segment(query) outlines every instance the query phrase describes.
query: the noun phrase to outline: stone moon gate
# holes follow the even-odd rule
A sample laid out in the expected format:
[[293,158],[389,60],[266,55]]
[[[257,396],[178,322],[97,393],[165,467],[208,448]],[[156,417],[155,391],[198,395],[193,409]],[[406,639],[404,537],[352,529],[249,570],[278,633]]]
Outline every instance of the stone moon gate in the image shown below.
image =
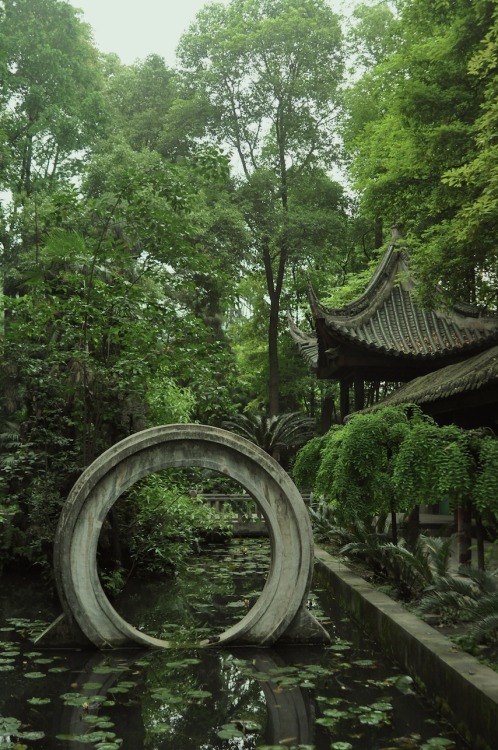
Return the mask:
[[[271,546],[271,561],[268,577],[258,600],[240,622],[223,632],[216,640],[216,645],[270,645],[278,641],[309,643],[323,643],[329,640],[328,634],[306,608],[313,567],[313,541],[309,515],[299,492],[287,474],[276,461],[252,443],[227,431],[207,426],[182,424],[156,427],[134,434],[109,449],[85,470],[74,486],[62,510],[55,538],[54,564],[58,591],[65,614],[90,642],[100,648],[114,648],[132,644],[165,649],[174,645],[141,632],[123,619],[112,606],[102,589],[97,570],[97,546],[102,525],[113,504],[130,486],[147,475],[169,468],[200,467],[216,471],[235,480],[253,497],[268,526]],[[198,645],[210,645],[210,640]]]

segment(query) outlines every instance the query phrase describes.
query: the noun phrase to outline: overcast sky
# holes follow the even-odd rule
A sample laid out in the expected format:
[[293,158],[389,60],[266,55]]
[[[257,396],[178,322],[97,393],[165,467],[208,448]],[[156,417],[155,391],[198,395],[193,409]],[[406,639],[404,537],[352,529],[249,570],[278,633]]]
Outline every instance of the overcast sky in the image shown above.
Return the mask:
[[[70,0],[71,4],[83,11],[83,18],[93,29],[94,41],[99,50],[106,53],[116,52],[125,64],[133,63],[137,59],[144,59],[148,54],[156,53],[164,57],[167,64],[171,66],[175,64],[175,50],[180,38],[194,20],[198,11],[206,4],[206,0]],[[217,0],[223,2],[228,0]]]
[[[204,5],[208,4],[207,0],[70,0],[71,4],[83,11],[83,18],[93,29],[94,42],[99,50],[105,53],[116,52],[124,63],[130,64],[152,53],[161,55],[169,66],[175,65],[175,50],[182,35],[194,20],[197,13]],[[357,4],[358,0],[329,0],[332,7],[337,11],[345,11]],[[229,0],[216,0],[227,3]]]

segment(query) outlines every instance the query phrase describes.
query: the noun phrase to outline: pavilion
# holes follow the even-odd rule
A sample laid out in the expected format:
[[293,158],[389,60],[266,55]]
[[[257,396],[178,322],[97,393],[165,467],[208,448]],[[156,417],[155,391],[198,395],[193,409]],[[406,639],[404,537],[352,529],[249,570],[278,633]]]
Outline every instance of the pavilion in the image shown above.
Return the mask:
[[[318,378],[336,381],[340,383],[340,414],[342,420],[352,411],[365,409],[365,383],[410,384],[390,396],[391,402],[419,402],[424,410],[439,414],[442,421],[447,421],[443,414],[451,415],[449,422],[465,405],[466,421],[472,422],[472,410],[489,415],[490,404],[494,405],[495,422],[498,408],[498,316],[472,305],[461,303],[449,308],[425,310],[414,296],[415,282],[410,273],[408,254],[393,239],[364,293],[354,301],[339,308],[330,308],[321,303],[314,291],[310,289],[310,301],[315,331],[306,334],[289,321],[290,332],[302,355]],[[321,427],[328,427],[326,418]],[[349,402],[351,393],[355,402]]]

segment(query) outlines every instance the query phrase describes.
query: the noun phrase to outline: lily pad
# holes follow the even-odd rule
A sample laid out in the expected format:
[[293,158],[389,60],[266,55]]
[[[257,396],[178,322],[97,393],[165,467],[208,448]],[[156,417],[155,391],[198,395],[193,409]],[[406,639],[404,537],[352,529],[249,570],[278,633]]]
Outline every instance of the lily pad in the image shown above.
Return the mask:
[[221,729],[217,732],[217,736],[222,739],[231,739],[236,738],[245,737],[245,733],[236,725],[231,723],[223,725]]
[[355,665],[362,667],[371,667],[376,666],[376,662],[370,659],[363,659],[361,660],[356,660],[351,663]]
[[20,738],[28,740],[37,740],[41,739],[45,737],[45,733],[43,731],[40,731],[36,732],[22,732],[17,735]]

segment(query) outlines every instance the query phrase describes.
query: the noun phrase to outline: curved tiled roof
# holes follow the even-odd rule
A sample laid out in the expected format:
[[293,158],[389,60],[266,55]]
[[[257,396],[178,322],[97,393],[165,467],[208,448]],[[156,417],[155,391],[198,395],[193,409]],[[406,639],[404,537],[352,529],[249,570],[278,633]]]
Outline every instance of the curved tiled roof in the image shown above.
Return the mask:
[[468,305],[455,306],[449,311],[425,310],[416,302],[412,293],[414,283],[410,280],[407,255],[391,244],[366,290],[357,300],[340,308],[328,308],[322,305],[312,291],[310,295],[314,318],[323,320],[328,336],[340,343],[349,343],[358,348],[365,349],[392,356],[422,359],[477,351],[498,341],[498,317],[494,315],[483,316],[479,309]]

